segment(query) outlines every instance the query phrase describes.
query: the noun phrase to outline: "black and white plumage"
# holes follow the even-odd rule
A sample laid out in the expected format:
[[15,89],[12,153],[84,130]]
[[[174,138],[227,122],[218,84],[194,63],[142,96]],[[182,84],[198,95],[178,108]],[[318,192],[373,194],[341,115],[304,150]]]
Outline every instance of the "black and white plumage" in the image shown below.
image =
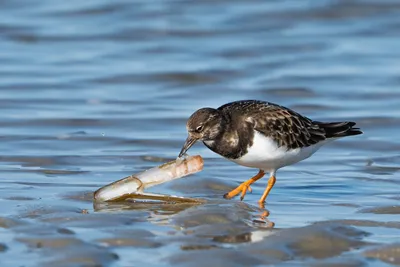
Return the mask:
[[207,147],[216,153],[240,165],[260,169],[260,173],[268,172],[274,177],[277,170],[282,167],[296,163],[309,157],[313,154],[323,145],[332,140],[343,137],[361,134],[360,128],[355,128],[355,122],[331,122],[327,123],[314,121],[288,108],[269,102],[253,100],[246,100],[228,103],[216,109],[210,108],[202,108],[193,113],[187,121],[188,138],[180,153],[181,157],[196,141],[201,140]]

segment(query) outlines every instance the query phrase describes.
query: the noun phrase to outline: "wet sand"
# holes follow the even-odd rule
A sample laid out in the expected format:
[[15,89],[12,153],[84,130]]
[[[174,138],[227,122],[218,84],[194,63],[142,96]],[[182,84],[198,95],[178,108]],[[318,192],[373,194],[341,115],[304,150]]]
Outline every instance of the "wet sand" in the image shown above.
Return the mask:
[[[58,2],[47,0],[22,3],[8,0],[1,3],[0,82],[0,255],[1,266],[309,266],[400,266],[400,142],[399,39],[400,5],[395,1],[309,1],[301,5],[291,1],[169,1],[161,2],[135,1]],[[193,111],[204,106],[216,107],[230,101],[249,98],[267,100],[292,108],[316,120],[326,121],[353,120],[363,129],[364,135],[335,141],[304,162],[284,168],[277,173],[277,182],[267,201],[265,209],[258,208],[257,201],[266,186],[266,178],[257,182],[244,201],[223,199],[222,195],[255,174],[257,170],[240,167],[214,154],[201,144],[194,146],[191,154],[201,154],[205,161],[204,171],[191,176],[152,188],[150,192],[204,199],[202,204],[93,203],[93,192],[105,184],[175,159],[186,137],[185,122]]]

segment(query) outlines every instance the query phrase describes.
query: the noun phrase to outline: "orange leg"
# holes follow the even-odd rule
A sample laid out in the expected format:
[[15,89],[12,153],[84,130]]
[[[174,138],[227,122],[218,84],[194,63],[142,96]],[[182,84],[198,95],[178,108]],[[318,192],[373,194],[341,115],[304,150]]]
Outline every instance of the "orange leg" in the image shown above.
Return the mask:
[[240,192],[241,194],[241,198],[239,199],[243,200],[245,195],[246,195],[247,190],[251,192],[251,188],[250,185],[261,178],[265,175],[265,172],[262,170],[261,169],[258,173],[258,174],[246,181],[241,184],[235,189],[224,195],[224,198],[230,199],[239,194]]
[[268,183],[267,187],[264,192],[262,196],[258,202],[259,202],[259,204],[263,206],[263,204],[265,201],[269,193],[273,187],[276,181],[276,180],[275,176],[271,176],[268,181]]

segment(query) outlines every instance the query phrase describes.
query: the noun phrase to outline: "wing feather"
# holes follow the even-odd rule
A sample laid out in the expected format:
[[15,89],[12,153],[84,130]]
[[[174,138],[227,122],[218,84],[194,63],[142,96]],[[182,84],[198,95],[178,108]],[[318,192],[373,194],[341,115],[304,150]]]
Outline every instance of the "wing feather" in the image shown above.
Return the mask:
[[273,138],[278,144],[278,146],[284,146],[289,149],[293,149],[310,146],[326,139],[326,134],[324,129],[310,119],[295,112],[285,107],[268,102],[252,100],[229,103],[219,108],[220,110],[224,110],[232,116],[245,116],[244,120],[253,124],[254,129],[268,137]]

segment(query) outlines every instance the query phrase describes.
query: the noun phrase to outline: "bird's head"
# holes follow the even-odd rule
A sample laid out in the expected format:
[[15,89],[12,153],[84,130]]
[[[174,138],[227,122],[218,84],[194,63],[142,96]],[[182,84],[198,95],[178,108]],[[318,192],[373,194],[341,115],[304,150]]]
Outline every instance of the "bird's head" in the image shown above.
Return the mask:
[[211,141],[215,139],[221,132],[222,128],[223,117],[219,110],[211,108],[202,108],[193,113],[189,118],[186,124],[186,127],[188,132],[188,136],[185,142],[179,155],[179,157],[185,154],[188,149],[198,140],[205,141]]

